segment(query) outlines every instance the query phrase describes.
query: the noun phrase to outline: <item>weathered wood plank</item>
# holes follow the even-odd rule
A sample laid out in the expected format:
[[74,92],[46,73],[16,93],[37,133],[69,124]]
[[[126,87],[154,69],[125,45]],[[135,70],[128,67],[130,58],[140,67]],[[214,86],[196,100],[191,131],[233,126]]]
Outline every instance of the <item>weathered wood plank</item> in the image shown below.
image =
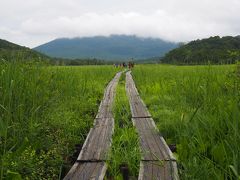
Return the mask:
[[138,92],[135,86],[134,82],[130,73],[128,71],[126,74],[126,88],[128,95],[130,103],[130,107],[132,115],[132,117],[151,117],[151,115],[148,110],[146,106],[140,97]]
[[132,115],[132,119],[134,126],[135,126],[140,137],[140,143],[142,154],[142,160],[140,165],[139,180],[146,179],[162,179],[166,180],[171,179],[178,179],[178,173],[175,159],[172,153],[164,139],[160,134],[146,106],[140,97],[136,88],[130,72],[126,73],[126,89],[129,99],[130,106]]
[[114,125],[113,120],[112,118],[106,118],[104,122],[98,121],[99,123],[94,126],[95,127],[91,129],[88,137],[87,138],[78,158],[79,162],[81,160],[92,160],[90,161],[97,160],[106,160],[107,156],[107,152],[109,148],[111,143],[111,139],[113,132]]
[[146,107],[140,100],[139,98],[139,100],[131,101],[131,106],[130,104],[131,109],[132,117],[151,117],[151,116]]
[[113,117],[112,112],[112,107],[111,106],[107,104],[107,105],[102,104],[101,107],[101,108],[98,113],[96,117],[97,118],[112,118]]
[[115,77],[113,79],[108,85],[105,91],[103,99],[99,107],[98,113],[96,117],[97,118],[111,118],[113,117],[112,108],[113,103],[115,94],[115,90],[119,79],[121,75],[121,71],[120,73],[117,73]]
[[139,178],[137,179],[142,180],[175,180],[179,179],[178,176],[178,174],[176,174],[177,170],[176,163],[175,161],[141,161],[140,167]]
[[114,129],[114,122],[112,110],[113,103],[115,94],[115,90],[119,79],[121,75],[121,72],[117,73],[110,83],[106,87],[103,99],[99,107],[98,113],[95,119],[93,128],[91,128],[85,141],[82,149],[79,155],[77,160],[70,170],[66,177],[63,179],[103,179],[107,168],[106,167],[105,161],[107,158],[107,152],[111,145],[111,140]]
[[106,164],[103,162],[84,162],[80,163],[76,162],[69,173],[67,175],[64,179],[67,180],[95,180],[93,179],[103,180],[107,169]]
[[171,160],[169,159],[175,160],[173,155],[166,143],[164,139],[152,123],[152,118],[132,118],[132,119],[140,137],[140,143],[142,151],[143,160]]

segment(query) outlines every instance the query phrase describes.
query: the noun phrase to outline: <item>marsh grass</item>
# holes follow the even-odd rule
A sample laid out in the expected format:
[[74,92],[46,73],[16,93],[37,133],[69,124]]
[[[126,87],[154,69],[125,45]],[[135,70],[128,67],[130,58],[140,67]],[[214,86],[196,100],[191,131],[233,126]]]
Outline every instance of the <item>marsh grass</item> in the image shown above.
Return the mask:
[[53,67],[38,63],[23,63],[16,61],[10,62],[1,62],[0,65],[0,179],[12,179],[16,178],[33,179],[57,179],[61,177],[61,172],[64,173],[63,169],[71,165],[69,160],[74,150],[74,145],[83,143],[88,132],[93,123],[94,118],[97,112],[106,85],[114,75],[115,71],[109,66],[57,67]]
[[[0,179],[59,179],[70,168],[70,157],[73,153],[75,144],[83,144],[89,130],[92,125],[106,86],[117,71],[110,66],[52,67],[41,63],[23,63],[16,61],[11,62],[0,62]],[[197,66],[139,65],[134,68],[133,76],[140,94],[150,111],[157,125],[168,144],[177,144],[177,150],[176,155],[178,159],[181,179],[239,179],[240,171],[240,137],[239,133],[240,109],[240,66]],[[121,166],[127,166],[131,177],[136,178],[138,174],[140,159],[139,140],[135,129],[132,125],[130,109],[125,90],[125,77],[123,74],[117,88],[114,107],[115,125],[112,146],[108,162],[108,174],[115,179],[122,179]]]
[[140,161],[141,154],[140,153],[138,136],[134,127],[131,120],[131,114],[128,99],[126,95],[125,86],[125,74],[122,74],[119,83],[117,87],[115,100],[114,111],[115,126],[111,150],[108,162],[108,177],[114,177],[114,179],[123,179],[121,172],[121,166],[126,166],[132,179],[137,179],[139,169]]
[[155,66],[140,66],[135,68],[133,72],[134,79],[141,96],[146,103],[158,127],[169,144],[177,144],[177,154],[180,170],[181,179],[239,179],[240,169],[240,137],[239,133],[240,111],[240,80],[237,74],[236,66],[176,66],[159,65]]

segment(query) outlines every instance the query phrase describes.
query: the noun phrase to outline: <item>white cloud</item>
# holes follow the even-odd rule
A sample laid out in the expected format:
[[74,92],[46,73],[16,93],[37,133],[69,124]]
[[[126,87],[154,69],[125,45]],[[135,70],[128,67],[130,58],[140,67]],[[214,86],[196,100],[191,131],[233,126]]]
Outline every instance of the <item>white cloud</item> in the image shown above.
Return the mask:
[[235,35],[240,34],[240,24],[238,23],[240,16],[238,12],[240,8],[240,2],[237,0],[203,0],[199,1],[193,0],[171,0],[167,1],[151,0],[125,0],[121,1],[113,0],[104,0],[100,1],[94,0],[34,0],[26,0],[22,5],[16,0],[10,0],[1,4],[0,9],[0,37],[24,45],[32,47],[59,37],[78,37],[99,35],[122,34],[134,34],[145,37],[156,37],[171,41],[187,41],[198,38],[202,38],[215,35]]

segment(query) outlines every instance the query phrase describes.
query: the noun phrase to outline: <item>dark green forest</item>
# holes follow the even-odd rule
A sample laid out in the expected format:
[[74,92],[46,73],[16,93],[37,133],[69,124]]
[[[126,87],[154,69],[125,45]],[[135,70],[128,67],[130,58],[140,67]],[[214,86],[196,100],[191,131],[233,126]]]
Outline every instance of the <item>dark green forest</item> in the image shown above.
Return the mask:
[[232,64],[239,60],[240,60],[240,36],[233,37],[229,36],[224,37],[214,36],[216,37],[212,37],[205,39],[192,41],[189,43],[181,46],[167,53],[163,59],[160,61],[164,63],[177,64],[209,64],[207,63],[216,64]]
[[3,61],[13,61],[32,62],[42,62],[53,65],[68,65],[72,66],[79,65],[101,65],[110,64],[113,62],[92,58],[94,59],[77,59],[57,58],[53,58],[29,48],[15,44],[5,40],[0,39],[0,60]]
[[[240,60],[240,36],[233,37],[229,36],[222,37],[216,36],[205,39],[192,41],[186,44],[181,44],[179,48],[174,49],[168,52],[163,58],[157,57],[150,58],[144,59],[134,59],[135,63],[141,64],[152,63],[158,63],[175,64],[182,65],[187,64],[191,65],[204,64],[231,64],[235,63]],[[53,65],[69,65],[73,66],[78,65],[99,65],[112,64],[118,62],[103,59],[91,58],[70,59],[66,58],[58,58],[50,57],[42,53],[36,51],[32,49],[9,42],[5,40],[0,40],[0,59],[8,61],[19,60],[27,62],[37,61],[46,62]]]
[[0,59],[3,60],[8,61],[12,61],[21,59],[23,61],[49,61],[50,59],[48,56],[38,52],[26,47],[15,44],[5,40],[0,39]]

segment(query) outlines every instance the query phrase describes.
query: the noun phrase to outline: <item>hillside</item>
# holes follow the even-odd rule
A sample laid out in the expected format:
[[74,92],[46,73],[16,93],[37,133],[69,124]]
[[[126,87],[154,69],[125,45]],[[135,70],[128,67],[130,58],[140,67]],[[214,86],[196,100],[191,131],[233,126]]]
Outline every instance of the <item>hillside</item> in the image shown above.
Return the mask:
[[77,58],[94,58],[110,60],[127,60],[130,58],[138,59],[142,59],[154,57],[162,57],[168,51],[177,47],[177,44],[169,42],[164,41],[160,39],[146,38],[140,38],[136,36],[118,35],[112,35],[108,37],[102,36],[89,37],[79,38],[72,38],[74,39],[65,38],[57,39],[47,43],[39,46],[33,49],[46,54],[53,57],[70,58],[72,59]]
[[163,63],[182,64],[205,64],[211,62],[209,63],[216,64],[224,64],[235,63],[235,61],[240,60],[240,36],[233,37],[229,36],[224,37],[220,38],[219,36],[214,36],[216,37],[212,37],[205,39],[193,41],[185,45],[180,46],[180,47],[168,52],[162,60]]
[[49,59],[49,57],[43,54],[29,48],[15,44],[5,40],[0,39],[0,59],[3,59],[8,61],[16,59],[27,60],[36,60]]
[[73,59],[57,58],[53,58],[29,48],[15,44],[11,42],[4,40],[0,39],[0,60],[10,61],[14,60],[18,60],[26,62],[33,61],[41,61],[47,62],[54,65],[102,65],[111,63],[110,61],[106,61],[98,59],[91,58],[85,59]]

